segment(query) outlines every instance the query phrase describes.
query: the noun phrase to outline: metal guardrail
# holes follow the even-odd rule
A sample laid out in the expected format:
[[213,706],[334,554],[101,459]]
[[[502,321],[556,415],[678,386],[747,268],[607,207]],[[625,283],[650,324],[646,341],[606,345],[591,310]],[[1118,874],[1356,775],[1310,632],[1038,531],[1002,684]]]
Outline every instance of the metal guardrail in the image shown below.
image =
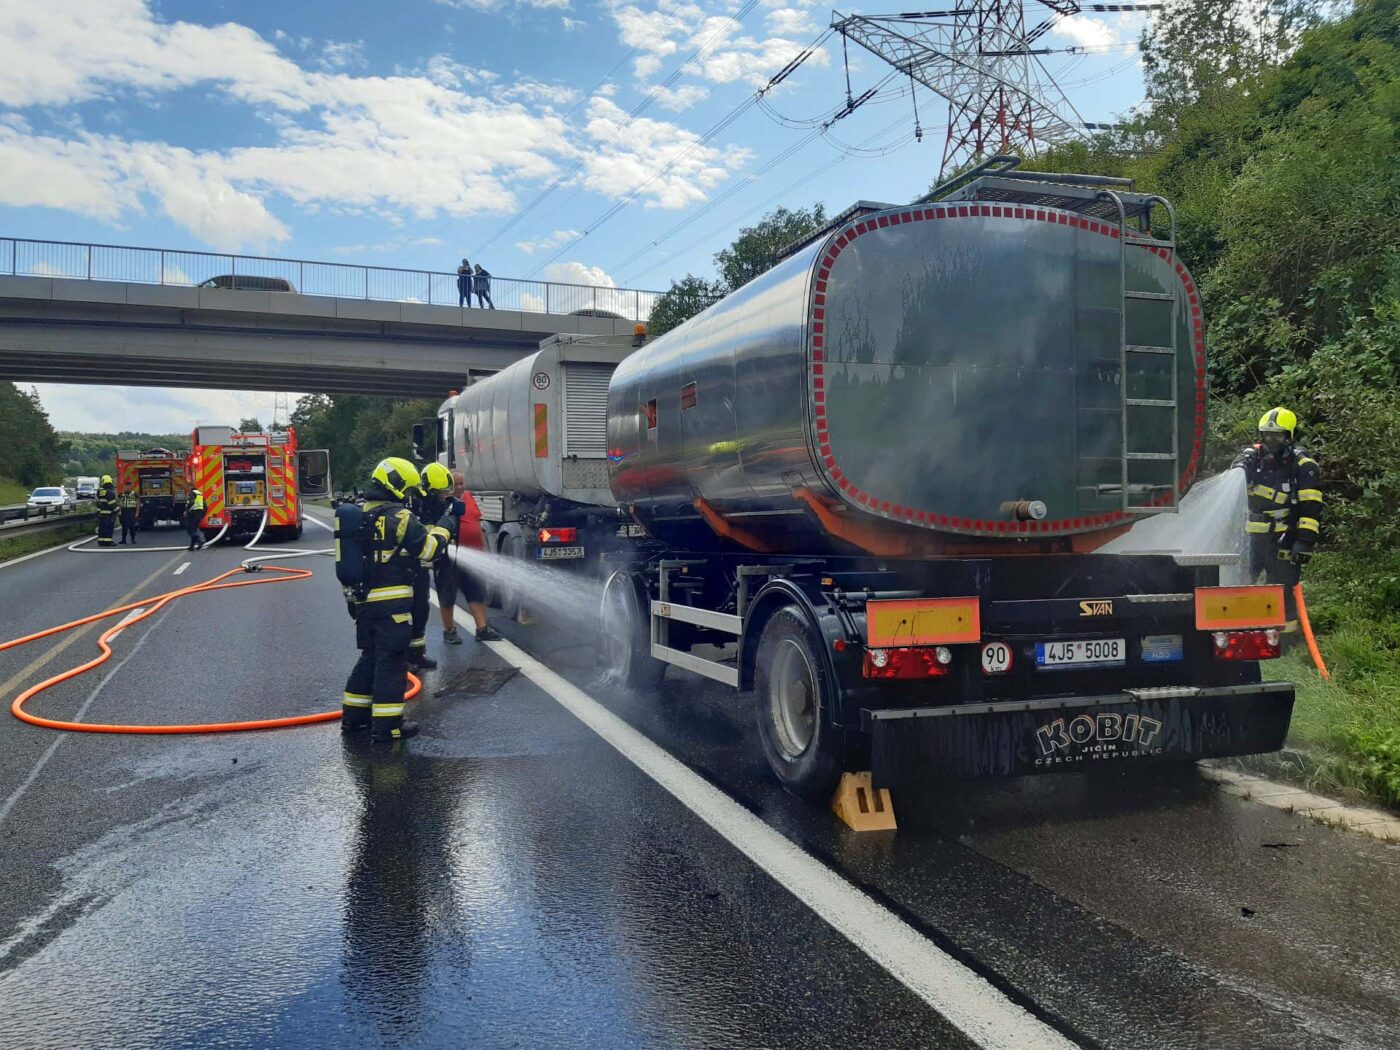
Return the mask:
[[78,511],[36,519],[14,522],[0,527],[0,543],[15,536],[24,536],[94,522],[97,516],[95,512]]
[[[218,277],[258,277],[285,280],[300,294],[458,306],[457,273],[424,271],[305,260],[16,238],[0,238],[0,274],[87,280],[104,280],[193,288]],[[587,311],[645,322],[663,292],[507,278],[491,276],[489,297],[497,309],[536,313],[569,314]]]
[[0,524],[17,519],[23,520],[38,517],[54,517],[71,514],[78,512],[81,508],[77,506],[67,510],[52,506],[43,506],[31,508],[27,502],[0,506]]

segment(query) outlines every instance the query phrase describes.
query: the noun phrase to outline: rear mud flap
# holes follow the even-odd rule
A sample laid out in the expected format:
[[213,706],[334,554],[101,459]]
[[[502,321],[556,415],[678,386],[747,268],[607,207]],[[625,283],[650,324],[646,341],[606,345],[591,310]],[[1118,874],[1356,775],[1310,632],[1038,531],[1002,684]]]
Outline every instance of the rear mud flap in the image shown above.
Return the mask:
[[1083,770],[1126,762],[1181,761],[1274,751],[1283,745],[1295,700],[1292,682],[1269,683],[1202,689],[1196,695],[1135,698],[1125,693],[1106,696],[915,709],[863,711],[864,722],[872,737],[872,770],[875,785],[895,788],[906,779],[969,778]]

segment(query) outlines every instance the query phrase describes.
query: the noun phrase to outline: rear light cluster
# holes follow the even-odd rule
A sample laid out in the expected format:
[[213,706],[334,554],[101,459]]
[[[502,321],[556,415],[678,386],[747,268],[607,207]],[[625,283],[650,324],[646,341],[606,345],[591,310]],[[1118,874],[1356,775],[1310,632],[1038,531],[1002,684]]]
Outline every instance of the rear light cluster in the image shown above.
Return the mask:
[[562,528],[542,528],[538,530],[539,543],[558,543],[571,544],[577,541],[577,527],[564,527]]
[[914,679],[947,676],[952,659],[952,651],[946,646],[907,647],[866,649],[863,661],[863,676],[872,679]]
[[1278,658],[1281,654],[1280,643],[1280,632],[1271,628],[1263,630],[1219,631],[1213,633],[1214,650],[1217,660],[1253,661]]

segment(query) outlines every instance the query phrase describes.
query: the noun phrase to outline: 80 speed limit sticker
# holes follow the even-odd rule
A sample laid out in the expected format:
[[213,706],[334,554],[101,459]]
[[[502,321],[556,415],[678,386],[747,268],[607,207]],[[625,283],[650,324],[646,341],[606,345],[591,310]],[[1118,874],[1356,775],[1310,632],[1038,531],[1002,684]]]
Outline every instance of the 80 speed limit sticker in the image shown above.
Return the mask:
[[987,674],[1000,674],[1009,670],[1013,663],[1012,649],[1007,643],[994,641],[984,644],[981,651],[981,663],[983,672]]

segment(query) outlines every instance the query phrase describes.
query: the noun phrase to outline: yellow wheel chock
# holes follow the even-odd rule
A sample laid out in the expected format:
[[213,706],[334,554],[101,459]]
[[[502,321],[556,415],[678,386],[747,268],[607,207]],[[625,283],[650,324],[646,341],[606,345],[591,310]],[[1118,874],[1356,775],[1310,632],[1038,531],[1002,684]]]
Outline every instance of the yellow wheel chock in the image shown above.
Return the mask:
[[897,826],[892,806],[891,796],[887,788],[873,789],[872,775],[869,771],[843,773],[831,803],[831,808],[835,815],[853,830],[859,832],[896,830]]

